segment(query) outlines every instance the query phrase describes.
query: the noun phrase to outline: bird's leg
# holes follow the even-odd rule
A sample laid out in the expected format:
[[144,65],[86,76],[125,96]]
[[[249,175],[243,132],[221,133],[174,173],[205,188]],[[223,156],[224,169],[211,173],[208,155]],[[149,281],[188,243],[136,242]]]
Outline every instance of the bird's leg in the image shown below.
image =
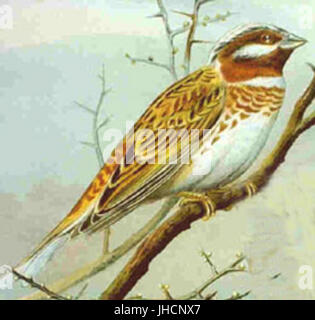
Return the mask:
[[206,221],[210,219],[210,217],[214,216],[216,212],[216,207],[215,203],[211,200],[211,198],[206,195],[202,193],[183,191],[184,192],[179,192],[176,196],[184,198],[181,200],[179,205],[182,206],[189,203],[201,203],[203,206],[205,210],[205,214],[202,219]]
[[254,183],[250,182],[248,183],[247,183],[245,187],[246,187],[246,190],[249,197],[251,197],[257,193],[258,189]]

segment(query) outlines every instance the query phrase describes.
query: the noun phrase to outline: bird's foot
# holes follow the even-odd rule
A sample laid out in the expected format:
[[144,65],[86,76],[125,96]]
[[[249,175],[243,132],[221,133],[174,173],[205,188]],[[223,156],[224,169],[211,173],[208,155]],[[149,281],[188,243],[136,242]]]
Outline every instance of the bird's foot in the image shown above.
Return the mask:
[[257,193],[258,189],[254,183],[250,182],[248,183],[247,183],[245,187],[246,187],[246,190],[249,197],[251,197]]
[[201,203],[204,208],[205,212],[204,216],[203,216],[202,220],[205,221],[209,220],[211,217],[215,215],[216,211],[216,207],[215,203],[211,200],[211,198],[206,195],[202,193],[192,192],[181,192],[177,194],[178,197],[182,197],[182,198],[179,205],[183,206],[190,203]]

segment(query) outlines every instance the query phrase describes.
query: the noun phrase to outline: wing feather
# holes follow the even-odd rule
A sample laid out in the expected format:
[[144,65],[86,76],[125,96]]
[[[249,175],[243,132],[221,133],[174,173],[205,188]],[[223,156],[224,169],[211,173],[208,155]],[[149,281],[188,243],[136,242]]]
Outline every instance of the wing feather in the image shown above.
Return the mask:
[[[197,129],[201,130],[211,128],[219,117],[223,108],[225,93],[225,87],[215,70],[209,66],[200,69],[172,85],[156,98],[134,126],[132,133],[127,135],[123,142],[125,156],[121,158],[119,164],[110,178],[97,202],[93,211],[80,227],[80,231],[93,232],[107,224],[111,224],[133,209],[174,175],[184,164],[168,162],[176,154],[178,158],[190,151],[189,143],[182,144],[177,139],[181,129],[187,130],[189,139],[191,139],[191,129]],[[149,161],[157,162],[157,156],[161,140],[163,130],[174,129],[174,134],[170,134],[166,148],[166,154],[167,160],[165,164],[153,163]],[[140,130],[151,129],[152,135],[142,141],[134,138]],[[135,159],[142,155],[143,150],[146,150],[146,163],[138,163]]]
[[[190,151],[190,141],[193,129],[198,129],[201,137],[203,129],[210,129],[215,123],[222,112],[225,96],[225,87],[217,72],[213,67],[208,66],[198,70],[172,85],[156,98],[145,112],[135,124],[133,129],[113,152],[110,158],[110,165],[112,169],[104,185],[94,198],[92,209],[84,220],[72,230],[74,235],[83,232],[93,232],[118,220],[128,213],[155,191],[181,169],[184,164],[178,163],[172,163],[173,156],[179,157],[187,155]],[[165,147],[166,157],[165,163],[158,163],[158,151],[160,147]],[[142,130],[150,130],[152,134],[138,140],[137,135]],[[186,142],[182,144],[179,138],[182,129],[188,133]],[[136,160],[142,156],[145,150],[145,163]],[[168,138],[164,144],[162,138],[167,130]],[[101,170],[106,170],[107,165]]]

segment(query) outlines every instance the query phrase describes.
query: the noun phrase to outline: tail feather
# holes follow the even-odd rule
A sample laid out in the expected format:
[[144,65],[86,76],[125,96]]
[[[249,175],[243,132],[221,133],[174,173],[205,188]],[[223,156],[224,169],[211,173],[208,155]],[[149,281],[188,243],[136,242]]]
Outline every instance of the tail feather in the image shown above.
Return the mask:
[[37,250],[32,254],[21,262],[15,269],[20,273],[28,277],[32,277],[36,276],[53,256],[57,249],[63,246],[70,236],[67,234],[65,234],[56,238],[45,246],[43,249]]
[[[56,250],[65,244],[66,241],[71,237],[72,237],[71,233],[74,227],[81,222],[84,218],[89,212],[89,207],[83,206],[78,209],[77,210],[76,205],[69,214],[49,233],[35,249],[32,253],[20,262],[18,266],[15,267],[16,270],[26,276],[33,277],[41,271],[46,264],[53,256]],[[93,202],[89,205],[93,206]]]

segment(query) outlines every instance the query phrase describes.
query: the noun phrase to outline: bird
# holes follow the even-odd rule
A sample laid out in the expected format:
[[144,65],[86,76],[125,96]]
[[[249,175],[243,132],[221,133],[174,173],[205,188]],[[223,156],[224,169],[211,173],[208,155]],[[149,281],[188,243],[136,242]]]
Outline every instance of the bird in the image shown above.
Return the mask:
[[[295,49],[305,44],[306,40],[279,27],[270,24],[254,23],[236,27],[219,39],[210,51],[208,62],[198,69],[174,83],[157,96],[113,151],[105,164],[69,213],[39,244],[32,252],[17,265],[16,270],[28,276],[35,276],[52,257],[55,251],[69,240],[84,234],[92,234],[112,225],[116,222],[135,210],[138,206],[172,196],[181,199],[180,205],[197,202],[204,206],[205,220],[215,214],[215,203],[201,191],[214,188],[233,182],[247,171],[260,153],[265,144],[283,103],[286,87],[283,72],[284,66]],[[249,195],[255,192],[255,185],[248,185]],[[161,162],[160,154],[164,156]]]

